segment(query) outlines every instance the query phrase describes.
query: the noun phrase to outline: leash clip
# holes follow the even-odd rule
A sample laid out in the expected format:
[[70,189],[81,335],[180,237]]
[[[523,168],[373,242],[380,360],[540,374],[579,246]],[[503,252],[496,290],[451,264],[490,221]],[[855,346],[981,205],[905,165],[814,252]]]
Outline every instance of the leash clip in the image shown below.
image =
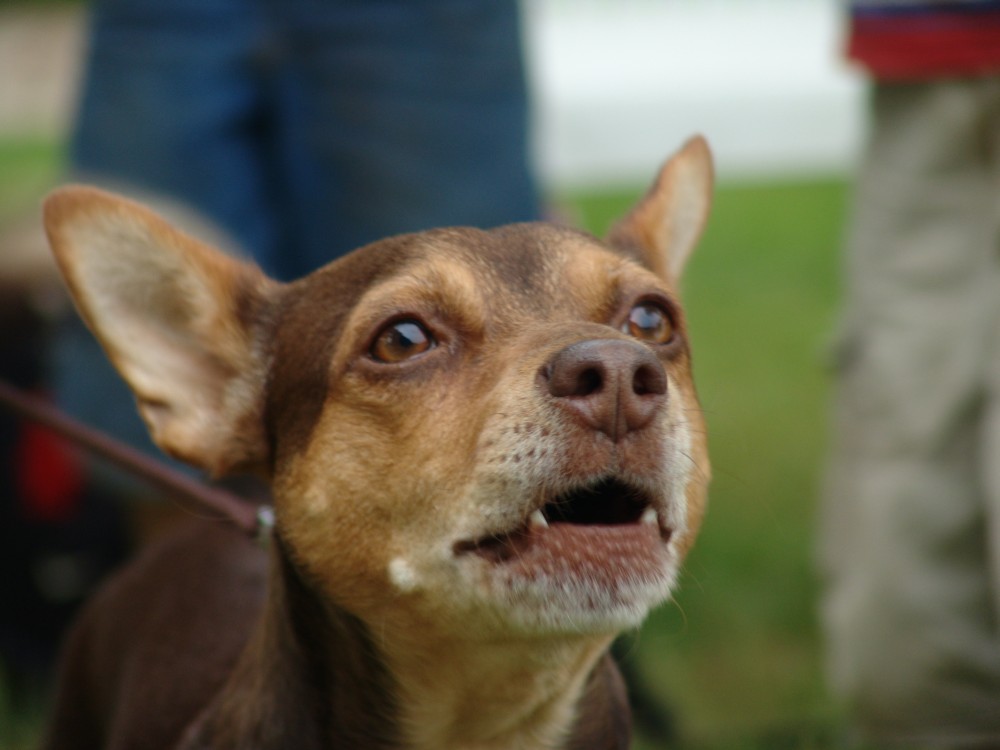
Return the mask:
[[254,536],[255,540],[260,547],[264,549],[268,549],[272,539],[275,522],[275,516],[273,507],[265,504],[258,507],[256,514],[256,528]]

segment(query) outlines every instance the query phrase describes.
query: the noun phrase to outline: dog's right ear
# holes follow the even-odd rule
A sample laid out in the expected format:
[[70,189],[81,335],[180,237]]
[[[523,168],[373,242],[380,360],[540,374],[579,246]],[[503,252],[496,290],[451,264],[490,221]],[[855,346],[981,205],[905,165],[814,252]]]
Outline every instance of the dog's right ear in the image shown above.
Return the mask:
[[137,397],[139,409],[156,443],[168,453],[217,475],[236,469],[253,470],[267,463],[267,447],[261,415],[267,363],[266,333],[269,304],[281,286],[267,278],[254,266],[217,251],[176,230],[148,209],[118,196],[92,188],[72,186],[54,191],[44,203],[44,224],[59,267],[79,311]]
[[669,283],[677,282],[706,225],[711,205],[714,179],[714,170],[711,152],[703,136],[695,136],[687,141],[662,167],[652,187],[631,211],[612,228],[607,237],[609,243],[639,256],[643,263]]

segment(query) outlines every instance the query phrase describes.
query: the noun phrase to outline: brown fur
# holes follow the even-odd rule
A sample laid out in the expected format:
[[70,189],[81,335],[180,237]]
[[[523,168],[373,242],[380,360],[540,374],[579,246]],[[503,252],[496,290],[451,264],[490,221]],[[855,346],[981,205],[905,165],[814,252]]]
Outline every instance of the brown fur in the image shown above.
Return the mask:
[[[248,469],[271,481],[278,523],[269,557],[232,531],[199,524],[144,555],[95,598],[69,639],[48,747],[171,748],[625,748],[630,726],[624,690],[606,648],[617,631],[638,625],[647,610],[664,599],[701,522],[709,473],[703,425],[691,376],[687,331],[675,284],[706,220],[712,175],[706,146],[696,138],[667,163],[652,190],[604,243],[580,232],[536,223],[490,230],[444,229],[393,238],[365,247],[292,284],[282,285],[176,231],[139,205],[86,187],[60,190],[46,203],[46,225],[54,251],[81,313],[137,395],[140,409],[160,447],[216,474]],[[397,321],[420,321],[433,344],[396,362],[376,358],[372,343]],[[667,332],[660,341],[628,322],[655,315]]]

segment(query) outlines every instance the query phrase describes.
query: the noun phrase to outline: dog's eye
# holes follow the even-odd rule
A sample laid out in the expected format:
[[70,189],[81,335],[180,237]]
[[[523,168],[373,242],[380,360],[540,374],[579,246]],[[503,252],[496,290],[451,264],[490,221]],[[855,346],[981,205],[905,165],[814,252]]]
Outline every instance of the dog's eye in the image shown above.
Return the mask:
[[409,359],[432,349],[435,343],[431,335],[422,324],[414,320],[401,320],[388,325],[381,330],[371,346],[370,353],[375,360],[386,363],[396,363]]
[[674,328],[670,317],[660,306],[653,303],[642,303],[632,308],[626,320],[622,326],[622,331],[644,342],[658,344],[668,343],[674,335]]

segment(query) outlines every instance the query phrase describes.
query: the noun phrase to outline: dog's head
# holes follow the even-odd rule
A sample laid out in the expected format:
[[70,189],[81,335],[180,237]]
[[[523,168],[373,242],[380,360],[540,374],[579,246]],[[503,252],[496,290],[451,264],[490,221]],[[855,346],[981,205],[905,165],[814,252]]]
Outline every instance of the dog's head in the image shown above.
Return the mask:
[[154,438],[164,450],[216,474],[250,470],[266,475],[274,486],[279,534],[295,562],[331,600],[372,624],[395,622],[473,638],[581,633],[604,636],[638,623],[650,607],[665,599],[701,519],[709,472],[704,427],[692,381],[686,326],[675,285],[704,225],[711,197],[711,162],[705,142],[694,138],[665,165],[652,189],[603,242],[580,232],[539,223],[488,230],[443,229],[387,239],[356,251],[294,283],[279,285],[246,263],[202,245],[134,203],[90,188],[70,187],[56,192],[45,204],[45,221],[56,256],[81,313],[133,390]]

